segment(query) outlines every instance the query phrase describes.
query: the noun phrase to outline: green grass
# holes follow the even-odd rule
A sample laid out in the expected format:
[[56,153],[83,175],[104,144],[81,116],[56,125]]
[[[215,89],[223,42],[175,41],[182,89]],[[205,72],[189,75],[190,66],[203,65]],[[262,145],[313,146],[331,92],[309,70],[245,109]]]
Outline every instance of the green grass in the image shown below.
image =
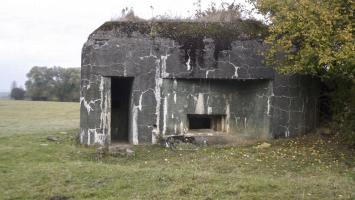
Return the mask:
[[[7,113],[0,108],[0,119],[6,119],[8,114],[12,122],[21,127],[19,131],[13,129],[13,125],[2,122],[1,132],[4,136],[0,138],[0,199],[49,199],[55,196],[67,197],[71,199],[355,199],[355,170],[354,151],[338,144],[336,140],[313,135],[287,140],[279,140],[271,141],[272,147],[264,149],[257,149],[252,146],[219,148],[213,147],[201,148],[196,151],[174,151],[156,146],[135,146],[136,157],[112,157],[108,156],[101,158],[97,155],[95,149],[76,145],[74,139],[79,129],[72,129],[78,125],[78,104],[37,102],[0,102],[0,105],[5,105]],[[45,138],[49,135],[54,135],[61,139],[57,142],[50,142]],[[36,118],[36,124],[32,118],[19,116],[24,112],[31,116],[43,116]],[[48,128],[41,119],[51,124]],[[26,126],[31,126],[31,131],[27,131]]]
[[28,101],[22,101],[0,100],[0,137],[18,134],[45,133],[62,130],[68,130],[76,128],[79,126],[79,103],[48,102]]

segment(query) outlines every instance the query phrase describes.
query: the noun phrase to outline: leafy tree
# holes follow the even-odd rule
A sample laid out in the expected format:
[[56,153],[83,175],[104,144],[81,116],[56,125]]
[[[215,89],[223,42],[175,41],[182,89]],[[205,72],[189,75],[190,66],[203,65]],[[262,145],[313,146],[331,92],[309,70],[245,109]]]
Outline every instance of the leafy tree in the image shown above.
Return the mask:
[[269,35],[264,41],[269,45],[269,49],[266,53],[266,62],[271,66],[275,67],[279,72],[286,73],[298,73],[318,76],[329,88],[330,93],[328,95],[331,99],[331,107],[335,129],[348,137],[351,143],[355,145],[355,129],[354,125],[355,115],[355,60],[353,30],[354,3],[348,0],[250,0],[261,13],[268,17],[269,23]]
[[32,100],[41,100],[48,101],[46,100],[57,101],[78,101],[80,92],[80,68],[69,68],[55,67],[51,68],[43,67],[39,67],[35,66],[37,67],[33,67],[27,75],[28,79],[26,82],[27,94]]
[[54,68],[55,76],[55,80],[54,93],[60,102],[61,101],[77,101],[79,100],[80,92],[80,69],[76,68],[63,68],[57,67],[59,68]]
[[10,96],[12,99],[19,100],[24,100],[25,96],[25,90],[23,88],[19,87],[13,87],[11,90]]
[[285,0],[281,1],[277,0],[252,0],[260,12],[268,16],[270,21],[269,31],[270,35],[266,38],[265,42],[271,46],[266,55],[268,63],[272,65],[282,72],[289,73],[299,73],[315,75],[324,78],[330,78],[333,76],[340,76],[347,79],[354,79],[355,71],[354,41],[352,28],[353,12],[354,7],[351,0]]
[[27,91],[27,95],[33,100],[52,100],[54,97],[54,86],[53,73],[52,69],[45,67],[34,66],[27,75],[28,79],[25,84],[26,86]]

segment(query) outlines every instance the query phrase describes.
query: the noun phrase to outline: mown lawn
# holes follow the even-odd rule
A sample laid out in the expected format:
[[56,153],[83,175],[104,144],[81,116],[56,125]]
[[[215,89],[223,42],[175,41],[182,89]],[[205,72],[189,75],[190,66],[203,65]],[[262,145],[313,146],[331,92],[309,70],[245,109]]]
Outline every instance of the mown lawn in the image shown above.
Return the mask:
[[[155,146],[134,146],[136,157],[113,157],[107,156],[101,159],[96,153],[95,148],[89,148],[77,145],[74,140],[78,130],[78,103],[22,102],[0,101],[0,168],[0,199],[60,199],[355,199],[355,152],[343,145],[337,144],[336,140],[315,135],[311,135],[293,139],[271,141],[271,148],[255,149],[256,145],[240,147],[231,147],[219,148],[213,147],[201,148],[196,151],[175,151]],[[55,143],[47,140],[48,135],[53,135],[61,139]]]

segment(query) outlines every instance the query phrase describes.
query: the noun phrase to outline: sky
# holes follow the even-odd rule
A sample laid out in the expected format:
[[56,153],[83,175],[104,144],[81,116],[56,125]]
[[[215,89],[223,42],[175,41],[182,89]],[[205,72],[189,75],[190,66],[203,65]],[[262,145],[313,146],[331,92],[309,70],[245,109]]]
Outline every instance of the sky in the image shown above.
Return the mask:
[[[0,92],[5,92],[10,91],[11,83],[16,80],[18,86],[24,86],[26,79],[26,75],[33,66],[45,66],[80,67],[81,57],[81,49],[90,33],[106,21],[119,17],[123,8],[133,8],[136,15],[142,18],[148,19],[154,16],[167,14],[170,16],[177,16],[184,17],[191,16],[194,12],[195,8],[193,4],[196,0],[0,0]],[[212,1],[219,5],[222,0],[202,0],[202,6],[207,7]],[[234,1],[244,3],[244,0],[238,0]],[[226,0],[226,2],[234,2],[231,0]]]

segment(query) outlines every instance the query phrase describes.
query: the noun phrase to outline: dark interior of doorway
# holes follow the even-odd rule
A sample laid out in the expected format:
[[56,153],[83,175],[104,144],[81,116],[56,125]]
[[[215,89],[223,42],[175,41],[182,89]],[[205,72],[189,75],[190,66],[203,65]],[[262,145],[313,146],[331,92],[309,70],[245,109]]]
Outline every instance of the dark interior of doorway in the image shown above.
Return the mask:
[[191,114],[193,115],[188,115],[189,125],[189,129],[211,129],[211,118],[207,115],[197,115]]
[[133,78],[119,77],[112,77],[111,80],[111,142],[122,142],[126,143],[129,142],[129,114],[130,100],[132,89]]
[[224,131],[223,124],[225,117],[225,115],[213,115],[195,114],[189,114],[187,115],[188,119],[189,130],[208,129],[210,129],[216,131]]

